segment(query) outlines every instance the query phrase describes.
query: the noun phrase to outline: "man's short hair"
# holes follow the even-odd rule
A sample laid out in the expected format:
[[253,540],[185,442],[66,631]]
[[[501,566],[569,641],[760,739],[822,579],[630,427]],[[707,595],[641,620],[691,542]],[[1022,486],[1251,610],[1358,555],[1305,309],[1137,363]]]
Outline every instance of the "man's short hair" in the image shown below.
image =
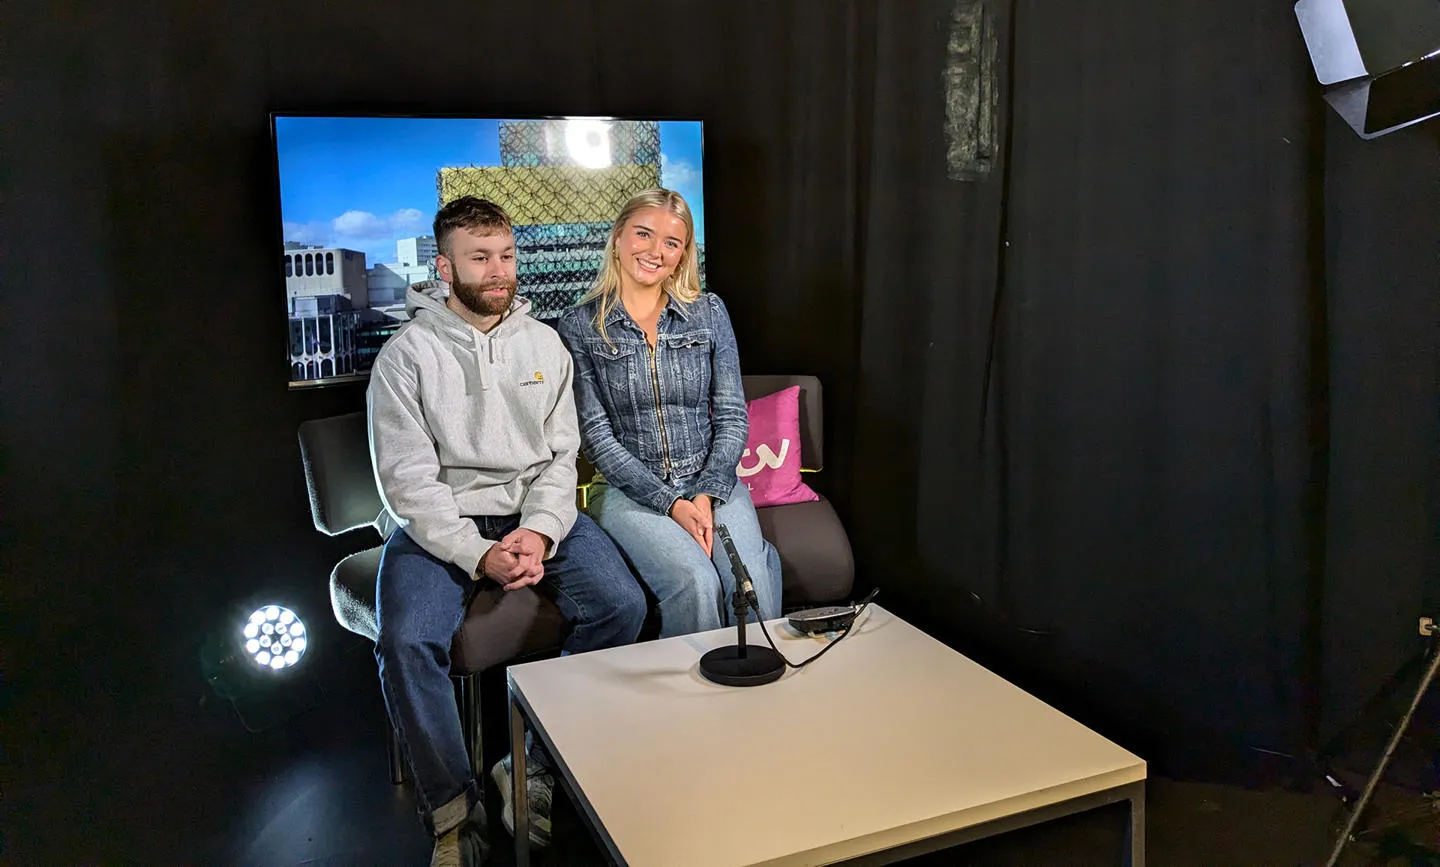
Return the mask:
[[439,252],[449,255],[449,237],[456,229],[477,230],[486,230],[490,232],[513,232],[511,219],[507,212],[497,204],[474,196],[463,196],[450,201],[437,211],[433,225],[433,232]]

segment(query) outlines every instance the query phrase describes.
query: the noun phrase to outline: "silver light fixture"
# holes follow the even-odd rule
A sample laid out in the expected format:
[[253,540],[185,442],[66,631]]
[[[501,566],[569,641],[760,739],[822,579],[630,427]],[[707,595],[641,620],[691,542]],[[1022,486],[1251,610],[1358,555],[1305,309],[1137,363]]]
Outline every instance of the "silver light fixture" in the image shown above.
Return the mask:
[[1326,87],[1325,98],[1332,108],[1363,138],[1370,139],[1440,116],[1440,0],[1298,0],[1294,8],[1318,81]]

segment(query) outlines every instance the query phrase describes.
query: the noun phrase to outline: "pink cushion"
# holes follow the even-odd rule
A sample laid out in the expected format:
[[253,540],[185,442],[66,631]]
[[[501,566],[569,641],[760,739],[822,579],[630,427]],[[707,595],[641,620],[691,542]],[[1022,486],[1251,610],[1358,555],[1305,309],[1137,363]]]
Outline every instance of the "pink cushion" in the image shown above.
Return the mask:
[[756,508],[820,500],[818,495],[801,480],[802,458],[799,419],[799,386],[792,386],[778,392],[748,401],[749,432],[746,449],[737,468],[739,479],[747,484]]

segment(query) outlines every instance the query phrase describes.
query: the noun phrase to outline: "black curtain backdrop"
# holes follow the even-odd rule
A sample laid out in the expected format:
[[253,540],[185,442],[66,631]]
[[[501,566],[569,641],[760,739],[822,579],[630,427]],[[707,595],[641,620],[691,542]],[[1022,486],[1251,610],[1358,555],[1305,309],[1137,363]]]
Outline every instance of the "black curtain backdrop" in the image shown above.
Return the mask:
[[1305,496],[1311,448],[1307,301],[1315,281],[1307,245],[1311,125],[1319,122],[1302,45],[1289,37],[1294,14],[1285,4],[1199,3],[1076,5],[1065,11],[1032,1],[1019,6],[1008,244],[1004,251],[992,391],[998,401],[986,423],[984,515],[993,529],[980,538],[981,591],[1017,625],[1036,630],[1048,652],[1070,660],[1074,684],[1149,730],[1161,721],[1168,740],[1183,739],[1189,752],[1208,734],[1282,749],[1300,742],[1306,697],[1307,589],[1314,579]]
[[1417,650],[1416,612],[1434,615],[1440,608],[1440,353],[1440,123],[1428,122],[1421,133],[1361,141],[1338,118],[1326,116],[1323,239],[1328,334],[1322,357],[1331,370],[1328,496],[1325,513],[1326,561],[1320,601],[1324,696],[1319,724],[1326,737],[1352,721],[1375,688]]
[[[164,824],[203,819],[228,728],[188,753],[175,733],[199,726],[199,645],[252,596],[283,596],[310,613],[320,664],[363,667],[368,655],[323,652],[354,643],[330,621],[325,579],[335,560],[364,541],[323,538],[310,525],[295,435],[300,421],[362,407],[362,388],[286,391],[268,110],[695,116],[705,119],[709,274],[733,312],[748,372],[812,371],[826,382],[827,469],[811,481],[835,501],[855,543],[862,587],[881,586],[881,602],[1175,774],[1213,767],[1215,749],[1301,752],[1344,725],[1418,645],[1415,617],[1440,605],[1437,478],[1440,294],[1440,152],[1434,123],[1363,143],[1322,105],[1289,2],[990,3],[998,46],[1003,146],[993,172],[973,182],[947,178],[943,73],[952,4],[946,0],[612,3],[374,2],[21,2],[7,6],[4,226],[3,568],[6,710],[3,757],[14,855],[70,862],[109,856],[183,861]],[[121,797],[153,767],[160,806]],[[60,816],[96,830],[85,836],[59,829]]]
[[1172,772],[1214,773],[1218,756],[1243,762],[1271,750],[1298,756],[1354,719],[1361,706],[1419,646],[1414,623],[1437,604],[1437,326],[1440,322],[1440,155],[1435,124],[1375,143],[1359,141],[1321,102],[1289,4],[991,4],[1014,75],[1002,110],[1010,134],[998,170],[978,183],[945,181],[940,80],[949,2],[882,5],[877,16],[872,139],[865,190],[855,514],[864,562],[910,613],[1085,718],[1122,733]]

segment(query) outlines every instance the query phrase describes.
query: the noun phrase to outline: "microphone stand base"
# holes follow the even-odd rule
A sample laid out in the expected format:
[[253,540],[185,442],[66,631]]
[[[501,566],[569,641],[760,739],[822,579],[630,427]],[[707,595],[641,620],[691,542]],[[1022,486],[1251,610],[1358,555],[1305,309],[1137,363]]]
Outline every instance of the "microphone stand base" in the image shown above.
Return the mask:
[[706,679],[718,684],[730,686],[757,686],[773,682],[781,677],[785,669],[785,660],[770,647],[746,644],[746,657],[739,657],[740,647],[735,645],[718,648],[704,653],[699,662],[700,672]]

